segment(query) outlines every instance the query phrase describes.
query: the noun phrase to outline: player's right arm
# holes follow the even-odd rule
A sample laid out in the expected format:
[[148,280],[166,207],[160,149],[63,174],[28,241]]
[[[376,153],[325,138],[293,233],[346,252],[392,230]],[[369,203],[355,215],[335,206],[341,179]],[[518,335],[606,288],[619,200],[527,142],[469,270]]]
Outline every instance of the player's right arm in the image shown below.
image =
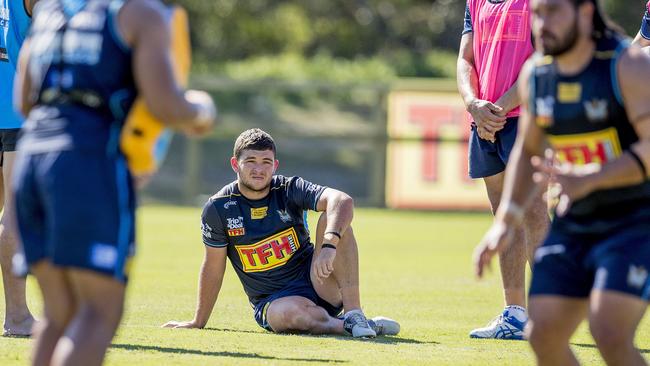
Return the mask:
[[515,230],[523,218],[524,212],[535,196],[539,195],[539,189],[545,189],[546,183],[539,185],[534,182],[533,177],[535,170],[531,161],[534,157],[539,158],[547,145],[544,132],[535,122],[529,101],[530,97],[529,80],[533,71],[534,59],[530,59],[525,65],[518,80],[520,96],[522,101],[517,137],[506,168],[502,197],[492,226],[474,252],[474,263],[477,276],[482,277],[485,267],[489,265],[492,257],[510,244]]
[[503,112],[502,108],[486,100],[482,100],[478,97],[479,83],[478,74],[475,65],[473,46],[473,37],[474,33],[471,27],[471,21],[468,8],[466,8],[465,21],[465,27],[461,40],[457,62],[457,86],[467,110],[471,115],[477,127],[477,131],[480,137],[487,140],[494,141],[495,139],[494,134],[503,128],[506,118],[499,114]]
[[208,321],[215,305],[224,277],[226,265],[226,256],[227,252],[226,248],[214,248],[205,245],[205,257],[200,272],[198,287],[197,305],[194,318],[190,321],[170,321],[164,324],[163,327],[174,328],[204,328]]
[[193,90],[186,91],[176,82],[172,65],[171,44],[171,36],[164,12],[164,7],[159,1],[147,0],[135,0],[126,3],[118,16],[118,25],[123,37],[128,45],[133,49],[133,71],[138,89],[151,113],[168,127],[195,134],[203,134],[209,132],[214,124],[216,117],[216,109],[212,100],[206,92]]
[[198,287],[197,305],[194,318],[190,321],[170,321],[163,325],[163,327],[174,328],[203,328],[207,323],[212,312],[222,285],[226,267],[227,249],[228,242],[223,225],[218,212],[214,206],[211,199],[204,207],[201,220],[202,238],[205,248],[205,255],[200,271]]

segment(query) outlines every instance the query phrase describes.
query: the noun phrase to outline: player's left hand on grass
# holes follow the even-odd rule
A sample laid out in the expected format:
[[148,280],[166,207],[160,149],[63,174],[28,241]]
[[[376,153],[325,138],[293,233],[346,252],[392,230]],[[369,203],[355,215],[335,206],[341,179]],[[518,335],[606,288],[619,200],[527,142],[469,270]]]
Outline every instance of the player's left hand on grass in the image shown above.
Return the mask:
[[491,268],[491,261],[493,256],[503,251],[511,242],[513,237],[516,224],[508,224],[500,220],[495,220],[494,224],[490,228],[474,251],[473,258],[475,273],[478,278],[482,278],[486,268]]
[[322,280],[328,277],[333,272],[334,268],[334,260],[336,256],[336,250],[332,248],[321,248],[319,253],[315,260],[314,265],[312,269],[315,273],[317,280],[322,284]]
[[554,159],[553,151],[547,148],[544,159],[538,156],[531,157],[531,163],[536,171],[533,176],[533,180],[540,185],[547,185],[550,187],[546,197],[549,202],[557,201],[556,211],[557,215],[561,217],[567,213],[573,202],[585,197],[593,191],[588,175],[597,171],[598,167],[596,165],[579,167],[568,164],[558,164]]
[[184,328],[188,329],[195,328],[201,328],[200,326],[193,321],[169,321],[161,326],[161,327],[166,328]]

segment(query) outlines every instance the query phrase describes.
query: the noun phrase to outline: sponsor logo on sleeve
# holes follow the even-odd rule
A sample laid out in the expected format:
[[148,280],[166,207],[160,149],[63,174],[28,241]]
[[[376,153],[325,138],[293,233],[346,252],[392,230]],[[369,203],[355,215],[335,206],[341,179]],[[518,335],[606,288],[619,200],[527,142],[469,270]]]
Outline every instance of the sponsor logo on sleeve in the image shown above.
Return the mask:
[[258,219],[262,219],[266,217],[267,215],[268,208],[266,205],[265,207],[255,208],[251,208],[251,219],[257,220]]
[[212,229],[207,223],[203,222],[201,224],[201,229],[203,237],[212,238],[211,234],[213,230]]
[[293,227],[290,228],[253,244],[236,246],[244,271],[248,273],[255,272],[262,272],[282,266],[287,263],[300,247],[298,237]]

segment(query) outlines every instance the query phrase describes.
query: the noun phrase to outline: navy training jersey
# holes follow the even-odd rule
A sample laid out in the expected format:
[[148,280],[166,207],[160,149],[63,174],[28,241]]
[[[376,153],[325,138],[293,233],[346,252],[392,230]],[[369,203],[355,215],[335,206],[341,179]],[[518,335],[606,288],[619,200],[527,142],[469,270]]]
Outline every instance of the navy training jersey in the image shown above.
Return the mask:
[[227,256],[240,279],[251,304],[255,305],[262,299],[280,290],[293,280],[302,276],[306,267],[310,266],[314,248],[310,241],[306,218],[306,210],[316,210],[317,203],[321,195],[326,188],[307,181],[299,177],[286,177],[277,175],[272,178],[270,192],[265,198],[258,200],[249,200],[239,192],[237,181],[224,187],[205,204],[202,215],[202,238],[205,245],[218,248],[227,247]]
[[[603,38],[597,42],[596,49],[592,60],[582,72],[571,76],[561,75],[552,57],[545,57],[538,60],[531,77],[531,110],[535,119],[535,123],[545,131],[549,142],[555,151],[559,161],[586,169],[598,169],[601,165],[618,158],[639,139],[629,120],[621,97],[617,76],[617,62],[621,53],[627,46],[627,42],[616,38]],[[577,229],[598,230],[625,221],[630,215],[646,211],[650,204],[650,182],[646,181],[636,185],[596,191],[573,203],[567,216],[556,220],[566,223]]]
[[134,78],[132,72],[131,51],[118,33],[117,15],[124,2],[123,0],[42,0],[36,8],[32,28],[29,35],[30,55],[28,70],[32,83],[31,88],[37,100],[24,125],[24,135],[21,141],[21,150],[29,152],[36,152],[64,150],[98,150],[117,151],[119,134],[127,114],[137,94]]

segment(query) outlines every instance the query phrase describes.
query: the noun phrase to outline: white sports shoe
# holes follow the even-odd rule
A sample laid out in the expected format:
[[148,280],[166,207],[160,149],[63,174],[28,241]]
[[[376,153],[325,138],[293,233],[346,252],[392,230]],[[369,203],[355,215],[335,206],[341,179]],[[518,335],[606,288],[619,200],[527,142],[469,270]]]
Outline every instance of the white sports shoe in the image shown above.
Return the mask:
[[378,316],[368,320],[368,323],[373,330],[375,331],[378,336],[389,335],[397,335],[400,331],[400,324],[396,321],[392,319],[380,316]]
[[344,315],[344,329],[355,338],[361,337],[366,338],[372,338],[376,337],[377,333],[371,328],[368,321],[363,313],[359,310],[354,310],[349,312]]
[[505,309],[504,312],[495,318],[485,327],[472,330],[469,334],[470,338],[494,339],[515,340],[524,340],[524,329],[527,321],[522,322],[509,313],[508,309]]

